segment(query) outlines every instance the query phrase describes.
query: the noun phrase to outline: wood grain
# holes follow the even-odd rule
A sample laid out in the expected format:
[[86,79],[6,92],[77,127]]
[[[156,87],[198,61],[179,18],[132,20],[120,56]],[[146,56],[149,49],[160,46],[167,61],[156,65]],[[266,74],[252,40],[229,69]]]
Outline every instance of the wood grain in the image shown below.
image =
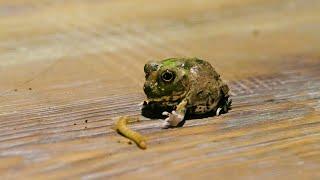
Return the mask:
[[[278,1],[253,0],[189,1],[167,0],[158,1],[136,0],[91,0],[66,1],[46,0],[40,1],[0,0],[0,179],[69,179],[142,178],[197,179],[201,178],[234,179],[320,179],[320,35],[320,2],[315,0]],[[151,120],[140,116],[139,104],[144,98],[142,87],[144,81],[143,64],[149,60],[178,56],[195,56],[209,60],[231,87],[233,103],[233,109],[223,116],[188,120],[183,128],[161,130],[159,120]],[[138,116],[143,120],[130,126],[148,138],[148,150],[142,151],[111,129],[116,117],[125,115]]]

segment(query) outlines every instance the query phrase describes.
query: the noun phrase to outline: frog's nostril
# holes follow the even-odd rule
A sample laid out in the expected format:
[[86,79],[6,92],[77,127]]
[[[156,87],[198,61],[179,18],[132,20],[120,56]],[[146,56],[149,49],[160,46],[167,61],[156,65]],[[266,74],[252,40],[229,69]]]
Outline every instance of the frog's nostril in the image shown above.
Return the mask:
[[147,73],[146,71],[145,76],[146,81],[149,76],[150,74],[148,71]]
[[147,73],[149,73],[153,71],[157,71],[159,66],[156,62],[150,62],[146,64],[145,64],[144,68],[144,72]]

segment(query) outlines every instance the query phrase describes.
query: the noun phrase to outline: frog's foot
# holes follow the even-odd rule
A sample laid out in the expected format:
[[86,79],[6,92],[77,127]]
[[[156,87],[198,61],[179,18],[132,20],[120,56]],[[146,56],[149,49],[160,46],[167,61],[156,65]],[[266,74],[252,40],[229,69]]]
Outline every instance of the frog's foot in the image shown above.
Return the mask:
[[184,119],[184,115],[179,114],[175,111],[173,111],[170,113],[165,111],[161,114],[167,116],[168,116],[164,121],[161,127],[164,128],[177,127],[181,121],[182,122]]
[[228,99],[224,104],[222,107],[217,108],[216,112],[216,116],[218,116],[224,113],[227,113],[229,109],[231,109],[232,100],[230,99]]

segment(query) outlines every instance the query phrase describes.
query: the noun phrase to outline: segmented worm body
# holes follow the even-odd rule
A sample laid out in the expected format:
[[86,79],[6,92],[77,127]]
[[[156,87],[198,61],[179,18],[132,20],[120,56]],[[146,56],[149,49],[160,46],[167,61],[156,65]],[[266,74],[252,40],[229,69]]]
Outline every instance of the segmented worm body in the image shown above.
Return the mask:
[[146,149],[146,140],[144,136],[143,136],[139,133],[128,128],[127,125],[128,123],[133,122],[138,120],[133,120],[132,118],[125,116],[119,118],[116,123],[116,128],[117,132],[121,134],[131,140],[135,142],[139,148],[144,149]]

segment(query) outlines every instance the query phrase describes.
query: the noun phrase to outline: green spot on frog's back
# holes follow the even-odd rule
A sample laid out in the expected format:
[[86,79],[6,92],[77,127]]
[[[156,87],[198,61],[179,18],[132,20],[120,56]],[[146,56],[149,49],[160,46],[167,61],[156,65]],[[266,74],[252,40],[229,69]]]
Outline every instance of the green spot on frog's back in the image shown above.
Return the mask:
[[175,67],[176,65],[177,59],[175,58],[168,58],[170,59],[166,59],[162,61],[162,65],[164,66],[171,67]]

